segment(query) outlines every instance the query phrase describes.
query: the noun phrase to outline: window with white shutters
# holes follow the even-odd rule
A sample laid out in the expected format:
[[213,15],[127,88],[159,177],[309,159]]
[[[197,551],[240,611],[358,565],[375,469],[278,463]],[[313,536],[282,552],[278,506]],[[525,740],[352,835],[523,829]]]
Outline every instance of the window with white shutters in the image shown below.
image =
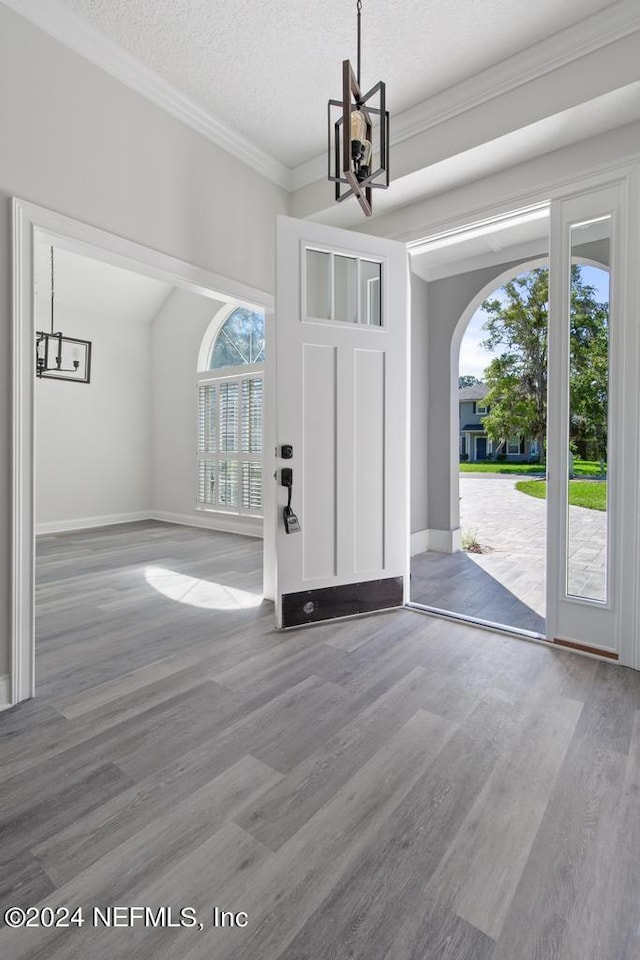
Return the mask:
[[226,317],[212,343],[208,361],[209,372],[198,374],[198,448],[197,503],[202,509],[219,510],[256,516],[262,516],[263,385],[264,341],[264,315],[244,308],[236,308]]

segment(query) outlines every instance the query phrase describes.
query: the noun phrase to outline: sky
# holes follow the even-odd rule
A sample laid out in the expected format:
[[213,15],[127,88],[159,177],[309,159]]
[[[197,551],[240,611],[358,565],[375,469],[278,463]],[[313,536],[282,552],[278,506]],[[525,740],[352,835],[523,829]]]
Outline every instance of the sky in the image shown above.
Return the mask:
[[[461,345],[459,375],[472,375],[482,380],[485,368],[494,356],[500,352],[499,348],[493,352],[485,350],[481,347],[481,343],[486,337],[483,327],[486,316],[480,307],[471,318]],[[608,301],[609,293],[609,276],[608,271],[585,265],[581,265],[583,281],[596,289],[596,297],[603,302]],[[502,299],[498,290],[487,297],[493,299]]]

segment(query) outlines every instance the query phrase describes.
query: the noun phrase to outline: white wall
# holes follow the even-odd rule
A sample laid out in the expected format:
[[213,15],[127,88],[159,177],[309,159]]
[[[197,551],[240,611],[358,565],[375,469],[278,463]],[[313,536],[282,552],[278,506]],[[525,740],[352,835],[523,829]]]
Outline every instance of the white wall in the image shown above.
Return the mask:
[[150,429],[150,324],[132,321],[126,315],[110,317],[109,321],[88,311],[75,315],[67,310],[64,315],[64,332],[93,341],[91,382],[87,384],[41,379],[36,381],[36,519],[38,532],[67,529],[120,519],[132,519],[149,506],[151,436]]
[[175,288],[151,322],[131,321],[125,315],[108,319],[64,311],[65,325],[73,334],[93,341],[92,379],[89,385],[43,379],[36,382],[36,512],[38,533],[154,516],[225,528],[227,518],[195,510],[195,481],[197,418],[196,362],[203,338],[223,302]]
[[190,518],[194,522],[199,522],[206,516],[195,510],[195,478],[197,422],[197,403],[196,374],[198,354],[203,337],[213,318],[223,303],[176,288],[169,297],[151,325],[152,385],[152,434],[153,438],[151,503],[154,513]]
[[[15,195],[267,291],[273,291],[275,215],[288,212],[288,199],[284,192],[243,164],[0,4],[0,333],[3,344],[10,343],[11,294],[10,197]],[[11,351],[5,348],[0,355],[0,631],[0,677],[9,672],[10,502],[11,456]]]

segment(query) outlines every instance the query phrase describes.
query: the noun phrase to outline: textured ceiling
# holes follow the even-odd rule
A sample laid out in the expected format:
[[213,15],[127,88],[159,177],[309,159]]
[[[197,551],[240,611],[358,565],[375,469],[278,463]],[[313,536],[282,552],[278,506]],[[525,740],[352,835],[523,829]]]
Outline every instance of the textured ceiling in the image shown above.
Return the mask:
[[[355,2],[340,0],[188,0],[62,0],[76,15],[127,51],[212,115],[291,168],[325,150],[326,100],[340,96],[340,62],[347,57],[355,61]],[[382,78],[387,84],[388,107],[396,114],[610,5],[611,0],[457,0],[449,4],[422,0],[363,0],[362,82],[365,88]]]

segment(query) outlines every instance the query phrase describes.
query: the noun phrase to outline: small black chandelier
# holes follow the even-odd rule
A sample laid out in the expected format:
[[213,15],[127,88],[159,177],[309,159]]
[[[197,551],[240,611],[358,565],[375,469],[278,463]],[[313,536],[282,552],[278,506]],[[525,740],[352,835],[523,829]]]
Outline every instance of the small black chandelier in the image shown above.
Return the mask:
[[46,378],[86,383],[90,383],[92,345],[90,341],[64,336],[61,332],[55,332],[54,321],[54,301],[55,297],[54,280],[54,249],[51,245],[50,252],[51,282],[50,300],[51,320],[51,331],[36,331],[36,375],[40,378]]
[[[386,189],[389,185],[389,114],[386,108],[385,83],[379,80],[365,95],[361,94],[361,16],[362,0],[357,0],[357,72],[355,76],[349,60],[343,61],[343,83],[342,100],[328,100],[328,179],[336,184],[335,199],[340,202],[352,196],[356,197],[366,217],[372,215],[372,188]],[[373,157],[379,157],[379,166],[372,171]],[[341,193],[341,184],[347,185],[348,189]],[[374,132],[377,132],[378,142],[374,143]],[[339,112],[336,118],[336,108]]]

